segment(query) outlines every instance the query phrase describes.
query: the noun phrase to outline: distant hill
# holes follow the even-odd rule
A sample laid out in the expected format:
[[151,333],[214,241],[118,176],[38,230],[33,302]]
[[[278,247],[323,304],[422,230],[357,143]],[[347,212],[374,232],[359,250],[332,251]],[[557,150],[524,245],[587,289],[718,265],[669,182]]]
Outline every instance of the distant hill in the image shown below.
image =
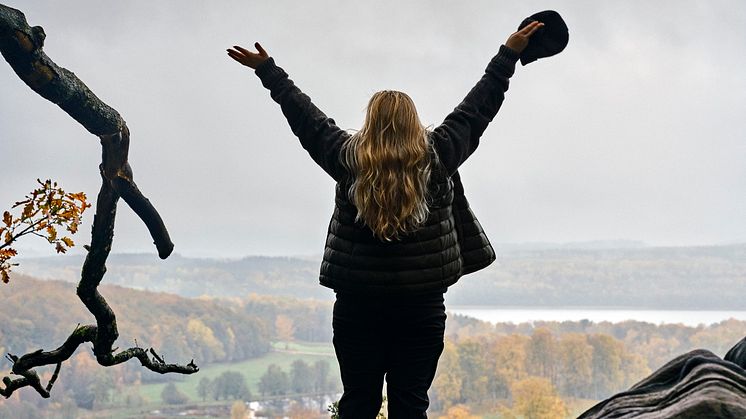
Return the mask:
[[[299,258],[254,256],[232,260],[189,258],[175,254],[163,261],[154,254],[112,254],[107,261],[107,272],[103,282],[131,288],[176,294],[186,297],[195,297],[204,295],[216,297],[243,297],[251,293],[328,300],[333,299],[333,292],[318,285],[319,262]],[[38,278],[57,279],[72,282],[78,282],[84,257],[80,255],[22,259],[16,271]]]
[[[270,351],[270,342],[279,340],[313,342],[331,342],[331,318],[332,306],[330,302],[261,295],[250,295],[243,298],[214,298],[210,297],[186,298],[171,294],[138,290],[112,285],[102,285],[99,290],[116,314],[120,337],[114,345],[123,348],[138,345],[147,348],[152,346],[170,362],[186,363],[193,358],[201,367],[213,363],[239,362],[266,354]],[[92,324],[96,321],[76,296],[75,285],[68,282],[52,280],[40,280],[22,275],[14,275],[9,284],[0,284],[0,353],[12,353],[18,355],[41,348],[48,350],[58,347],[70,334],[78,324]],[[0,360],[0,369],[8,369],[9,363],[3,356]],[[143,379],[154,380],[161,375],[144,373]],[[90,344],[84,344],[78,350],[89,350]]]
[[[746,248],[746,244],[692,247],[647,247],[635,241],[606,241],[555,245],[545,243],[496,245],[499,260],[487,269],[465,277],[448,291],[448,303],[463,305],[519,306],[571,306],[645,308],[746,310]],[[236,260],[198,259],[175,255],[164,261],[150,254],[123,254],[110,256],[105,283],[188,296],[242,297],[252,293],[327,300],[335,298],[333,292],[318,285],[319,261],[286,257],[248,257]],[[62,256],[58,257],[22,259],[17,271],[38,277],[77,281],[83,257]]]
[[628,307],[658,309],[679,309],[746,310],[746,243],[737,245],[692,247],[657,247],[590,249],[569,248],[537,250],[511,250],[498,254],[498,261],[488,268],[464,278],[449,291],[449,302],[453,304],[513,306],[543,306]]
[[[266,354],[270,349],[271,327],[275,319],[246,308],[246,303],[204,298],[190,299],[163,293],[154,293],[104,284],[99,288],[116,315],[120,337],[115,346],[122,348],[138,345],[147,348],[152,346],[170,362],[186,363],[193,358],[198,364],[239,361]],[[76,295],[74,284],[60,281],[39,280],[21,275],[14,275],[9,284],[0,284],[0,352],[20,355],[39,348],[51,350],[59,346],[73,331],[77,324],[96,324],[93,315],[87,311]],[[8,361],[2,357],[0,368],[8,368]],[[85,343],[78,350],[90,350],[91,345]]]
[[592,241],[586,241],[559,243],[547,242],[532,242],[510,243],[492,243],[493,247],[499,252],[527,251],[540,250],[556,250],[561,249],[566,250],[575,249],[590,250],[613,249],[636,249],[648,247],[643,241],[631,240],[594,240]]

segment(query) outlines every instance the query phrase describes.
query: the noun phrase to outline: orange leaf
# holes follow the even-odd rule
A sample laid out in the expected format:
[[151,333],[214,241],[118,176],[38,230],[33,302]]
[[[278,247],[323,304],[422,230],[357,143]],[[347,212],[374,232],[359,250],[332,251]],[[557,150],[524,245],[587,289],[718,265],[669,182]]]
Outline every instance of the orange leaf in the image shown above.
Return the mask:
[[15,249],[11,248],[6,248],[8,249],[0,249],[0,257],[3,258],[7,259],[9,258],[17,255],[17,251]]
[[87,201],[86,200],[86,196],[85,193],[81,192],[77,192],[79,193],[69,193],[68,196],[73,199],[76,200],[83,202]]
[[55,241],[57,237],[57,233],[56,229],[52,226],[48,226],[46,230],[48,235],[48,239],[50,243]]
[[3,214],[3,221],[6,225],[6,226],[10,227],[12,223],[12,217],[10,213],[11,212],[5,211]]

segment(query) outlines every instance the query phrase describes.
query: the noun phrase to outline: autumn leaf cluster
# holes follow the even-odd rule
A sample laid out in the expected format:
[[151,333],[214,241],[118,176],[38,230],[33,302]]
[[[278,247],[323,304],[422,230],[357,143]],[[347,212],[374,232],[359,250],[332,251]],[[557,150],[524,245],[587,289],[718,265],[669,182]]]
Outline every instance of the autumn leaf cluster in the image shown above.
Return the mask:
[[57,253],[64,253],[70,248],[74,246],[74,241],[67,235],[61,232],[67,231],[72,235],[78,231],[84,211],[91,206],[84,193],[66,193],[57,183],[48,179],[44,181],[37,179],[39,186],[30,193],[22,200],[14,204],[11,210],[20,210],[20,215],[15,216],[9,211],[4,211],[0,225],[0,279],[8,284],[10,269],[18,264],[9,262],[18,252],[10,246],[21,237],[27,235],[33,235],[44,239],[54,246]]

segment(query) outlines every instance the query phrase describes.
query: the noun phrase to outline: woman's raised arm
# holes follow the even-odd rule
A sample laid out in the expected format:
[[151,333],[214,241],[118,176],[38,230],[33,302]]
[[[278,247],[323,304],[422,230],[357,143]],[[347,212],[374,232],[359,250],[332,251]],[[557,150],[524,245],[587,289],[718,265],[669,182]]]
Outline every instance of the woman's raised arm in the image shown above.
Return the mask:
[[481,136],[498,111],[504,99],[504,93],[508,90],[509,79],[513,74],[516,62],[528,44],[530,36],[544,24],[540,22],[533,22],[522,29],[512,34],[489,63],[482,77],[457,107],[447,116],[442,124],[433,130],[433,139],[436,150],[447,171],[452,174],[477,148]]
[[332,119],[328,117],[312,103],[311,99],[296,86],[284,70],[276,65],[272,57],[263,49],[259,43],[255,43],[258,53],[249,51],[239,46],[227,50],[229,56],[238,62],[255,70],[265,87],[270,90],[271,97],[279,104],[293,132],[299,139],[303,147],[317,164],[336,180],[340,180],[343,175],[344,171],[339,159],[340,149],[345,140],[349,137],[348,133],[338,127]]

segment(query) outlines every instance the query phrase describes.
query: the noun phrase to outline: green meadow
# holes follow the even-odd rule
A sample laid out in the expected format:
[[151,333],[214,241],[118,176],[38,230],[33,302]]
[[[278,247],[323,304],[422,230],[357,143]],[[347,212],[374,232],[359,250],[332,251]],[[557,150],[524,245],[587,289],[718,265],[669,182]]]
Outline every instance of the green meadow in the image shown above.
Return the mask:
[[[174,382],[177,388],[193,401],[202,401],[197,392],[197,387],[200,380],[204,377],[213,380],[225,371],[236,371],[241,373],[245,376],[249,389],[254,397],[259,396],[258,385],[260,378],[271,364],[276,364],[289,374],[292,362],[299,359],[311,364],[321,359],[327,360],[330,365],[330,375],[338,376],[338,369],[332,345],[328,343],[274,342],[272,346],[272,351],[263,356],[236,363],[218,363],[200,366],[200,371],[196,374],[185,376],[180,380]],[[160,383],[156,384],[145,384],[140,387],[140,394],[149,402],[161,402],[160,394],[167,383]]]

